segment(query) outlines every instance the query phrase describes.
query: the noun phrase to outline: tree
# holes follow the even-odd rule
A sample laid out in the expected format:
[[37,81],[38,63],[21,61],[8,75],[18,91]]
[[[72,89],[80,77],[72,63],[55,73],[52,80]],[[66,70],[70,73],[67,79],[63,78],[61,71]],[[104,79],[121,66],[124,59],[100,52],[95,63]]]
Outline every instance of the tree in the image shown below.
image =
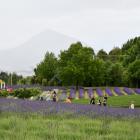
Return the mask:
[[132,86],[136,85],[136,87],[140,87],[140,60],[135,60],[134,62],[129,65],[128,70],[130,79],[132,82],[131,81]]
[[113,62],[115,62],[120,61],[121,51],[122,50],[118,47],[114,47],[109,53],[109,60]]
[[131,63],[135,61],[136,59],[140,59],[140,37],[136,37],[136,38],[129,40],[123,45],[122,50],[122,54],[124,55],[123,60],[123,65],[126,67]]
[[6,81],[4,82],[8,85],[12,85],[10,84],[15,85],[19,82],[19,80],[23,78],[22,75],[19,75],[15,73],[10,73],[10,74],[6,72],[1,72],[0,75],[0,79],[4,81]]
[[110,81],[109,82],[111,86],[121,86],[123,83],[123,79],[122,78],[124,69],[123,71],[123,67],[121,63],[116,63],[112,64],[112,66],[110,68],[110,69],[108,73],[109,78],[110,76]]
[[102,49],[98,51],[97,56],[99,58],[105,61],[108,59],[108,54]]
[[4,71],[0,72],[0,79],[6,82],[7,83],[8,83],[9,75],[7,72],[2,72]]
[[[12,80],[12,85],[17,85],[19,81],[23,78],[21,75],[17,75],[14,71],[14,73],[11,73],[9,76],[9,84],[11,80]],[[12,78],[12,79],[11,79],[11,78]]]
[[79,42],[76,43],[71,45],[69,49],[66,51],[61,51],[61,54],[59,56],[59,71],[58,71],[60,78],[62,81],[63,85],[76,85],[78,88],[78,85],[84,85],[84,83],[88,83],[89,81],[88,77],[89,78],[90,77],[89,70],[91,66],[93,60],[94,54],[94,52],[92,48],[88,47],[83,47],[81,43]]
[[97,86],[103,86],[105,82],[105,70],[106,72],[105,68],[105,64],[103,60],[101,59],[94,59],[92,64],[92,68],[90,74],[92,77],[92,85]]
[[46,80],[50,81],[52,77],[56,74],[57,64],[57,59],[53,53],[51,53],[47,52],[43,61],[39,63],[35,69],[34,70],[36,78],[40,84],[42,84],[42,80],[44,79],[48,79]]

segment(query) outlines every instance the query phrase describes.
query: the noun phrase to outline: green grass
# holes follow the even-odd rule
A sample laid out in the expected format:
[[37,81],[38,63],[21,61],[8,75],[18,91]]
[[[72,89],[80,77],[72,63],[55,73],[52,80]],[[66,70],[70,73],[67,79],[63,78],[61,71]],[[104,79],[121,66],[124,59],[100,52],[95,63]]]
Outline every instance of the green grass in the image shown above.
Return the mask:
[[[118,96],[108,97],[108,103],[107,101],[108,105],[108,106],[119,107],[129,107],[129,106],[131,102],[132,101],[133,101],[136,107],[140,107],[140,95],[126,95],[122,96]],[[76,103],[85,104],[89,104],[90,99],[81,99],[77,100],[75,99],[71,102]],[[98,101],[98,98],[96,98],[96,101]]]
[[27,114],[29,115],[11,114],[0,113],[0,140],[87,140],[136,140],[140,140],[140,122],[139,120],[129,119],[131,120],[125,119],[120,119],[118,120],[114,118],[107,118],[93,119],[85,117],[76,117],[78,118],[68,117],[68,119],[65,115],[61,116],[45,116],[35,115]]

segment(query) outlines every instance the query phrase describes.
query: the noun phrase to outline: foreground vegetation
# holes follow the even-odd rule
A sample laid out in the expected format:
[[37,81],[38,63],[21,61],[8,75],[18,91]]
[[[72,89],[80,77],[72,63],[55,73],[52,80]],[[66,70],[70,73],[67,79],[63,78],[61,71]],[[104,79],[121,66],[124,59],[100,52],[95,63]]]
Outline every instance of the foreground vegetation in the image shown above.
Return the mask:
[[136,140],[140,139],[140,121],[135,119],[124,119],[106,118],[104,117],[93,119],[86,117],[75,117],[63,115],[56,116],[45,116],[29,114],[13,114],[1,113],[0,116],[0,136],[1,140],[55,140],[86,140],[84,139],[93,140]]

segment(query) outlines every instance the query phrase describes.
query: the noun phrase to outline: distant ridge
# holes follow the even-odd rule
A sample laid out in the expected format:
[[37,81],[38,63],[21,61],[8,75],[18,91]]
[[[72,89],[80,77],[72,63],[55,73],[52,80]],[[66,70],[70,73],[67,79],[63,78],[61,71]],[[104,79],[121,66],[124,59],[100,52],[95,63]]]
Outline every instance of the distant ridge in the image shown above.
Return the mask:
[[73,38],[51,30],[47,30],[45,31],[40,33],[36,35],[23,44],[13,49],[11,49],[4,51],[0,51],[0,70],[3,70],[9,72],[17,72],[18,74],[22,74],[25,76],[32,75],[33,73],[33,68],[43,59],[45,54],[47,51],[55,53],[57,56],[60,52],[60,50],[63,50],[68,48],[71,44],[72,43],[77,42],[78,40]]

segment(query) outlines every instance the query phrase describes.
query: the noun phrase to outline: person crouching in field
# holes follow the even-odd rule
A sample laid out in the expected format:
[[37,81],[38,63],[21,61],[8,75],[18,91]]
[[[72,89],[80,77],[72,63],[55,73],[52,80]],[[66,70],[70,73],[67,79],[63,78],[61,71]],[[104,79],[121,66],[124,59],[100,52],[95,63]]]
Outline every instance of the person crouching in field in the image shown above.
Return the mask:
[[129,107],[130,109],[134,109],[134,105],[133,101],[132,101]]
[[65,102],[66,103],[71,103],[71,99],[72,98],[68,97]]
[[95,97],[93,96],[90,101],[90,104],[95,104]]
[[101,99],[99,99],[97,105],[101,106],[102,104]]
[[107,104],[107,100],[103,98],[103,106],[106,106]]

